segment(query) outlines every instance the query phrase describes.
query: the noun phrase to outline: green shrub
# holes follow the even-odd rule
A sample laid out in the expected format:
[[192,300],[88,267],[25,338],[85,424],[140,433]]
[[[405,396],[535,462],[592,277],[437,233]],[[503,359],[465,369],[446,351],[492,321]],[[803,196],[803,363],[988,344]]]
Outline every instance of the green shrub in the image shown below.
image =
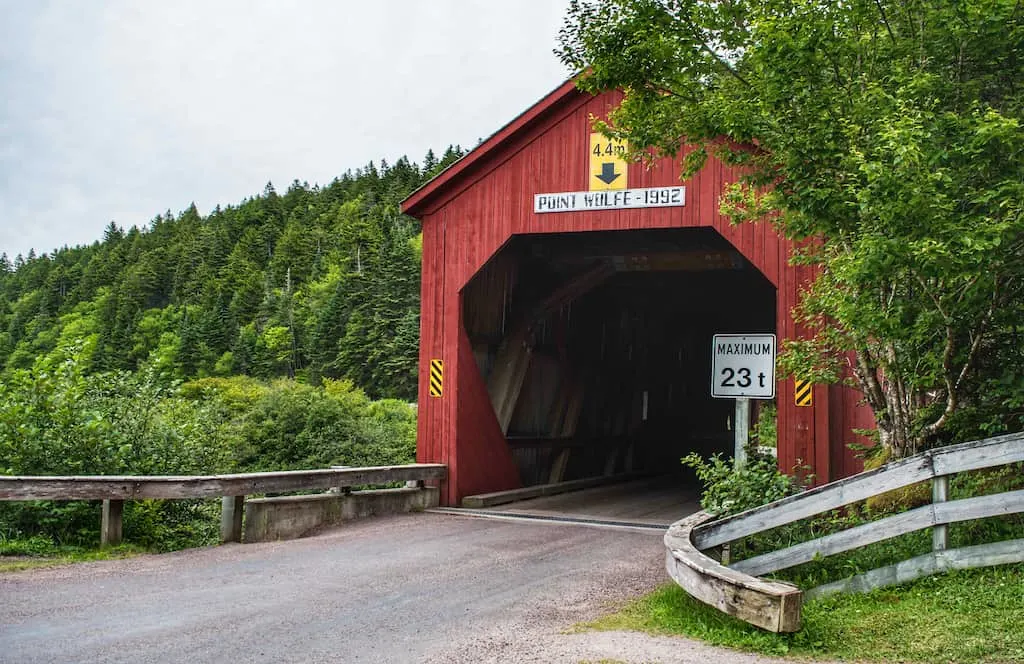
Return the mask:
[[[73,353],[59,361],[40,359],[32,369],[9,371],[0,383],[0,473],[14,475],[202,475],[220,473],[322,468],[334,465],[391,465],[413,462],[415,455],[415,410],[407,404],[396,400],[372,401],[349,381],[328,381],[320,388],[285,380],[266,383],[244,377],[203,379],[181,386],[163,381],[155,372],[117,372],[89,374],[81,357]],[[152,550],[169,550],[217,542],[219,508],[215,500],[131,501],[125,504],[124,539]],[[0,537],[4,542],[47,540],[58,547],[98,545],[101,507],[99,501],[37,502],[0,502]]]
[[243,377],[202,379],[184,385],[181,392],[198,404],[203,404],[219,412],[236,466],[242,471],[261,471],[322,468],[337,465],[359,466],[405,464],[415,459],[416,412],[406,403],[395,400],[372,401],[350,381],[326,380],[322,388],[285,380],[262,383]]
[[753,453],[743,468],[736,470],[732,459],[724,459],[719,453],[706,460],[692,452],[681,460],[684,465],[693,469],[704,486],[700,504],[704,510],[722,516],[736,513],[762,505],[798,492],[804,487],[804,481],[780,472],[774,456]]
[[168,551],[198,546],[218,544],[219,538],[220,500],[156,500],[130,501],[125,504],[124,527],[124,538],[149,550]]
[[774,402],[766,401],[760,406],[757,419],[750,431],[750,441],[752,446],[775,448],[777,447],[777,408]]
[[43,535],[37,535],[24,539],[9,539],[0,535],[0,556],[41,556],[51,553],[55,548],[55,544],[53,540]]

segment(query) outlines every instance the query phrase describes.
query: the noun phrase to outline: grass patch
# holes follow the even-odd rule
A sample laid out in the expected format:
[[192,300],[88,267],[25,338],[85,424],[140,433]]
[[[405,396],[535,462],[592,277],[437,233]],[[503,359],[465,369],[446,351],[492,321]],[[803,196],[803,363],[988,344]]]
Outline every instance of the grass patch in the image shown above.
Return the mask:
[[806,657],[874,661],[917,662],[945,662],[999,664],[1024,661],[1024,630],[1020,629],[1024,618],[1024,565],[1012,565],[951,573],[922,579],[910,584],[861,595],[838,595],[807,603],[803,610],[804,628],[793,635],[770,634],[726,615],[693,599],[675,585],[666,586],[626,606],[623,610],[583,626],[594,630],[630,630],[698,638],[711,644],[771,655],[797,655]]
[[38,536],[27,539],[0,540],[0,573],[12,572],[84,562],[125,558],[145,553],[145,549],[129,543],[103,550],[67,545],[57,545],[47,538]]

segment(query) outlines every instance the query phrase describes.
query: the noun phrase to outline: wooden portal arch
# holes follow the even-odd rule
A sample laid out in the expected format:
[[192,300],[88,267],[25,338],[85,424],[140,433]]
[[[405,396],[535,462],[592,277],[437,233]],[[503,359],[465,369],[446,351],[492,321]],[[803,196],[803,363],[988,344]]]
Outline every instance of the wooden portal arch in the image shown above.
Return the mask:
[[[790,315],[802,286],[812,277],[808,267],[790,265],[793,243],[780,237],[768,223],[733,225],[720,213],[718,201],[724,185],[737,179],[737,171],[712,158],[692,179],[680,181],[682,158],[657,160],[652,166],[628,164],[629,188],[686,186],[686,204],[681,207],[579,211],[539,214],[534,212],[534,194],[586,190],[589,177],[589,141],[592,117],[604,117],[621,101],[621,94],[612,92],[593,97],[578,91],[569,80],[404,201],[402,211],[422,220],[423,250],[418,442],[417,461],[448,464],[449,478],[441,493],[444,504],[456,504],[466,495],[519,487],[521,480],[465,326],[463,300],[466,286],[512,239],[518,236],[650,229],[711,228],[723,238],[776,287],[776,331],[780,340],[800,337],[803,332]],[[776,389],[779,412],[779,466],[785,470],[804,463],[820,483],[857,472],[861,467],[845,445],[855,439],[852,429],[872,427],[872,415],[851,389],[815,385],[812,407],[795,406],[792,380],[781,380]],[[443,396],[430,396],[430,361],[443,360]]]

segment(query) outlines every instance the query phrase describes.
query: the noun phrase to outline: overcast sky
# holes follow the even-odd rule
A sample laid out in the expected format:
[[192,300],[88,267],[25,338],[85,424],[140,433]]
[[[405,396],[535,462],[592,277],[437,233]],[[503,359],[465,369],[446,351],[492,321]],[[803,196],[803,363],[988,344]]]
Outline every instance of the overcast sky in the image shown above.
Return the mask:
[[472,147],[565,80],[569,74],[552,53],[568,0],[310,0],[299,2],[251,0],[89,1],[0,0],[0,250],[11,255],[93,242],[109,222],[143,226],[167,208],[176,214],[194,201],[202,213],[261,192],[269,180],[282,192],[294,178],[320,184],[381,157],[391,162],[405,154],[418,163],[429,147],[441,152],[450,142]]

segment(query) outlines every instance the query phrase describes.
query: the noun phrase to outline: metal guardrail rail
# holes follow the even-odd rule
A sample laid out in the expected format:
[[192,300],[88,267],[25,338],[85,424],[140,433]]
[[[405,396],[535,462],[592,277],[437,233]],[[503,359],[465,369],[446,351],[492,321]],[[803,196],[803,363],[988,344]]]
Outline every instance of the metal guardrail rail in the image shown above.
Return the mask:
[[123,504],[125,500],[159,499],[222,498],[221,542],[240,541],[245,495],[329,489],[400,482],[422,482],[445,479],[447,470],[444,464],[411,464],[409,465],[326,469],[198,476],[0,476],[0,501],[55,500],[103,500],[101,546],[114,545],[121,541]]
[[[1024,562],[1024,538],[949,550],[948,524],[1024,512],[1024,489],[952,501],[948,500],[950,475],[1024,461],[1024,432],[935,449],[720,520],[702,511],[672,525],[665,537],[668,573],[691,595],[729,614],[770,631],[791,632],[800,629],[800,609],[804,596],[810,598],[836,592],[864,592],[891,584],[902,583],[940,571]],[[932,504],[751,558],[726,566],[709,557],[706,552],[741,539],[865,500],[869,497],[925,481],[932,481]],[[933,528],[933,544],[931,553],[802,592],[792,585],[757,577],[919,530]]]

